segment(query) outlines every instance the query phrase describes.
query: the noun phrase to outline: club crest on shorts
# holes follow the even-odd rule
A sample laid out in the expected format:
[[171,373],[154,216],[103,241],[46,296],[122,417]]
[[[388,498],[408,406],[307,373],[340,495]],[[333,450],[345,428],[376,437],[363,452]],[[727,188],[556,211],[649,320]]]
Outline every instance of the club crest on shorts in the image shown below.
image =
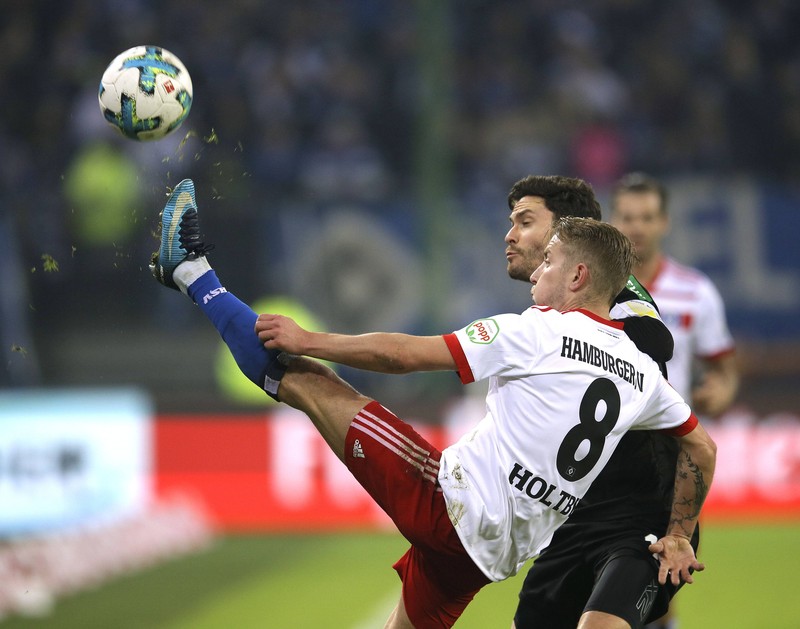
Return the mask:
[[477,344],[489,344],[493,342],[499,333],[499,327],[494,319],[483,319],[472,322],[466,329],[466,334],[471,342]]

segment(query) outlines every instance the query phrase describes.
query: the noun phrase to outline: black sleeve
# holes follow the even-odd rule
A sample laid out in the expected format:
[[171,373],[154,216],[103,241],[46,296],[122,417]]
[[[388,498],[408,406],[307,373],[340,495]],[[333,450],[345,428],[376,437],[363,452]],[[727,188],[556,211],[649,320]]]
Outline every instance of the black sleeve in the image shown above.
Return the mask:
[[[667,371],[666,362],[673,358],[674,340],[669,330],[663,322],[655,318],[646,316],[630,317],[622,319],[624,330],[628,336],[635,344],[639,350],[647,354],[657,362],[663,375],[667,378]],[[635,277],[631,274],[626,286],[616,298],[615,303],[622,303],[632,300],[642,300],[648,302],[658,311],[658,307],[651,295]]]
[[638,283],[633,276],[630,276],[627,284],[615,299],[615,303],[623,303],[632,300],[641,300],[649,303],[660,313],[658,306],[650,294],[642,285]]
[[639,317],[628,317],[621,320],[624,326],[624,331],[635,344],[639,350],[647,354],[657,362],[664,376],[667,377],[666,362],[672,358],[674,347],[674,339],[666,326],[662,321],[650,316],[643,316]]

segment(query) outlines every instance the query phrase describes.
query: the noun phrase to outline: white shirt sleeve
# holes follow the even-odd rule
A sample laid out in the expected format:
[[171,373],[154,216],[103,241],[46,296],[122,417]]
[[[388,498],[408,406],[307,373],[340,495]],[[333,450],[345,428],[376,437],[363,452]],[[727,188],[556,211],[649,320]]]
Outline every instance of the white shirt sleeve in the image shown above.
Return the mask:
[[[532,309],[522,314],[503,314],[477,320],[449,336],[456,339],[463,355],[462,361],[455,355],[453,343],[447,342],[455,356],[462,382],[476,381],[499,375],[507,377],[526,376],[530,374],[534,365],[540,360],[540,340],[536,325],[531,323],[531,317],[539,311]],[[471,372],[472,378],[465,378],[465,367]]]
[[697,310],[697,327],[695,337],[696,346],[695,354],[701,357],[713,357],[734,350],[734,342],[727,324],[724,303],[720,294],[710,279],[706,278],[700,288],[700,306]]

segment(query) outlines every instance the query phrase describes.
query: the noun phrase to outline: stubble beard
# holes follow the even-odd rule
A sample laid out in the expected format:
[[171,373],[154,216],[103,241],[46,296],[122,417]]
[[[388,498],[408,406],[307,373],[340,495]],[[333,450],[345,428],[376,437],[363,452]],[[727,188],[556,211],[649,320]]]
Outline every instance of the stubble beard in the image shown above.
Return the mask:
[[508,270],[508,274],[511,279],[528,282],[530,282],[530,278],[532,271],[529,272],[524,268],[520,266],[515,266],[513,267],[509,266]]
[[511,279],[522,281],[529,283],[531,275],[541,263],[543,259],[543,253],[531,251],[521,251],[517,250],[518,258],[515,264],[509,264],[507,270],[508,274]]

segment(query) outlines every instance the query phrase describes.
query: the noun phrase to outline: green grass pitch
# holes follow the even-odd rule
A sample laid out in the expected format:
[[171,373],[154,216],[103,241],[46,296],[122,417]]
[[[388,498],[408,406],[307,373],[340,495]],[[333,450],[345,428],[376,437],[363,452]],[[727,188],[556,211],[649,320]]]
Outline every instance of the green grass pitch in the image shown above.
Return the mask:
[[[99,588],[60,600],[50,616],[42,618],[11,617],[0,622],[0,629],[303,629],[307,628],[356,629],[380,628],[399,595],[399,581],[389,565],[405,550],[406,542],[393,533],[298,536],[233,536],[219,539],[207,552],[173,561],[144,572],[115,580]],[[679,594],[677,607],[682,629],[795,629],[800,626],[800,598],[797,594],[795,565],[800,554],[800,523],[780,525],[705,525],[700,557],[709,568]],[[509,628],[522,573],[512,580],[488,586],[479,594],[456,626],[460,629]]]

